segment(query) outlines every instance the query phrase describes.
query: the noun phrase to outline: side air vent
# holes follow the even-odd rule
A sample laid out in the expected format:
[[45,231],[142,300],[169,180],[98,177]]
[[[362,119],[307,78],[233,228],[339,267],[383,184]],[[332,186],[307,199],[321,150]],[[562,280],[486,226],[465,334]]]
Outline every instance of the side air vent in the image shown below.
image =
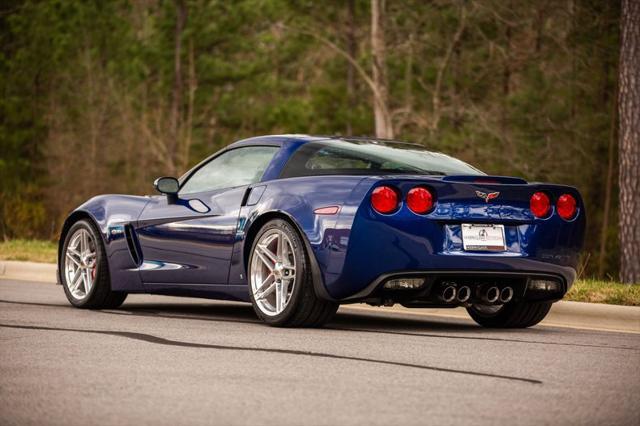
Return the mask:
[[125,227],[125,234],[128,247],[132,259],[136,265],[141,265],[141,258],[139,246],[131,225],[128,223]]

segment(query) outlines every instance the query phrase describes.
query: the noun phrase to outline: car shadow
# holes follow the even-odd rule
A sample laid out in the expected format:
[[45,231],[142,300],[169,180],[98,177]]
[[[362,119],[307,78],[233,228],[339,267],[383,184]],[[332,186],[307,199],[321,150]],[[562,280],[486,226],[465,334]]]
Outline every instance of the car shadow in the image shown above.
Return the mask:
[[[117,310],[133,314],[153,314],[159,317],[170,315],[171,319],[177,316],[187,319],[240,322],[262,324],[256,316],[250,304],[238,303],[221,303],[212,302],[191,304],[180,303],[176,304],[168,303],[126,303]],[[395,316],[380,316],[386,313],[382,310],[378,312],[350,312],[338,311],[337,315],[323,328],[336,329],[341,329],[357,327],[368,329],[382,327],[396,330],[408,328],[418,330],[465,331],[473,330],[477,332],[485,330],[475,324],[462,322],[460,319],[429,317],[412,318]]]
[[[550,337],[556,336],[562,338],[564,330],[546,327],[536,327],[524,329],[488,329],[462,319],[435,317],[415,317],[383,316],[385,311],[377,312],[366,311],[360,312],[350,312],[338,311],[335,317],[323,327],[314,329],[318,332],[336,332],[369,333],[392,336],[407,336],[418,338],[458,340],[463,341],[467,340],[557,346],[631,350],[639,351],[632,347],[546,340]],[[182,303],[176,304],[126,304],[119,310],[101,312],[116,314],[199,321],[238,323],[251,324],[260,327],[267,327],[256,316],[251,305],[242,303],[212,303],[186,304]]]
[[[637,348],[616,345],[616,346],[544,340],[552,336],[562,337],[563,330],[545,327],[538,327],[516,330],[488,329],[456,319],[445,318],[381,316],[384,312],[349,312],[339,311],[331,322],[313,332],[334,332],[369,333],[392,336],[408,336],[416,338],[437,339],[468,340],[495,342],[507,342],[527,344],[633,350],[638,352]],[[251,305],[244,303],[214,302],[148,303],[130,302],[117,309],[94,311],[99,314],[172,319],[184,321],[202,321],[222,323],[240,323],[268,328],[256,316]],[[42,306],[67,310],[77,309],[65,303],[46,303],[0,300],[1,303],[35,306]]]

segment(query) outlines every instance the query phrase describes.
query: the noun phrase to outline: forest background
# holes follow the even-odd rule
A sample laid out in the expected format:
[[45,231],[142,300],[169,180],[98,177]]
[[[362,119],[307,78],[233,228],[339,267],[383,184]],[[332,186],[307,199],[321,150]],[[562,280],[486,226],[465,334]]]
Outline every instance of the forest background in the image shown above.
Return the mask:
[[3,0],[0,10],[0,238],[55,239],[66,214],[90,196],[102,193],[152,193],[152,181],[160,175],[180,175],[199,160],[238,139],[262,134],[301,133],[332,135],[374,135],[416,142],[468,161],[489,174],[519,176],[531,181],[544,181],[574,185],[582,192],[589,215],[581,275],[617,279],[620,271],[618,125],[618,81],[621,34],[621,3],[603,0],[334,0],[312,1],[276,0],[76,0]]

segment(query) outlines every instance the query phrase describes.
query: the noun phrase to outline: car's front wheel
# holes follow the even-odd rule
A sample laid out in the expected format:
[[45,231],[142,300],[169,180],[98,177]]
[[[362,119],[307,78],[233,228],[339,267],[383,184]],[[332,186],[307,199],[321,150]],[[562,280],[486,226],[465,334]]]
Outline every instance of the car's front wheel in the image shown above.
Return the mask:
[[248,277],[250,285],[250,297],[256,314],[266,323],[276,326],[299,327],[316,327],[321,326],[330,320],[337,310],[338,304],[321,299],[315,294],[309,258],[300,235],[287,221],[277,219],[266,223],[259,231],[253,243],[248,264]]
[[111,291],[110,279],[106,254],[99,233],[93,224],[87,220],[80,220],[72,225],[65,237],[58,265],[62,282],[66,296],[70,303],[78,308],[101,309],[115,308],[121,305],[127,297],[127,293]]
[[545,318],[551,308],[552,302],[526,302],[512,302],[501,305],[473,305],[467,309],[470,316],[479,324],[485,327],[494,328],[526,328],[537,324]]

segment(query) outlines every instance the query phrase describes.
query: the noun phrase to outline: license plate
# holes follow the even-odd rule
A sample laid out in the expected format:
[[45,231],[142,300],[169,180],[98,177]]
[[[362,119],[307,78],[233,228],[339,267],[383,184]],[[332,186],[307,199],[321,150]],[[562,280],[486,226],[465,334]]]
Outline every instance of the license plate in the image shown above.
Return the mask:
[[506,251],[504,227],[503,225],[490,224],[462,224],[462,231],[463,247],[465,251]]

